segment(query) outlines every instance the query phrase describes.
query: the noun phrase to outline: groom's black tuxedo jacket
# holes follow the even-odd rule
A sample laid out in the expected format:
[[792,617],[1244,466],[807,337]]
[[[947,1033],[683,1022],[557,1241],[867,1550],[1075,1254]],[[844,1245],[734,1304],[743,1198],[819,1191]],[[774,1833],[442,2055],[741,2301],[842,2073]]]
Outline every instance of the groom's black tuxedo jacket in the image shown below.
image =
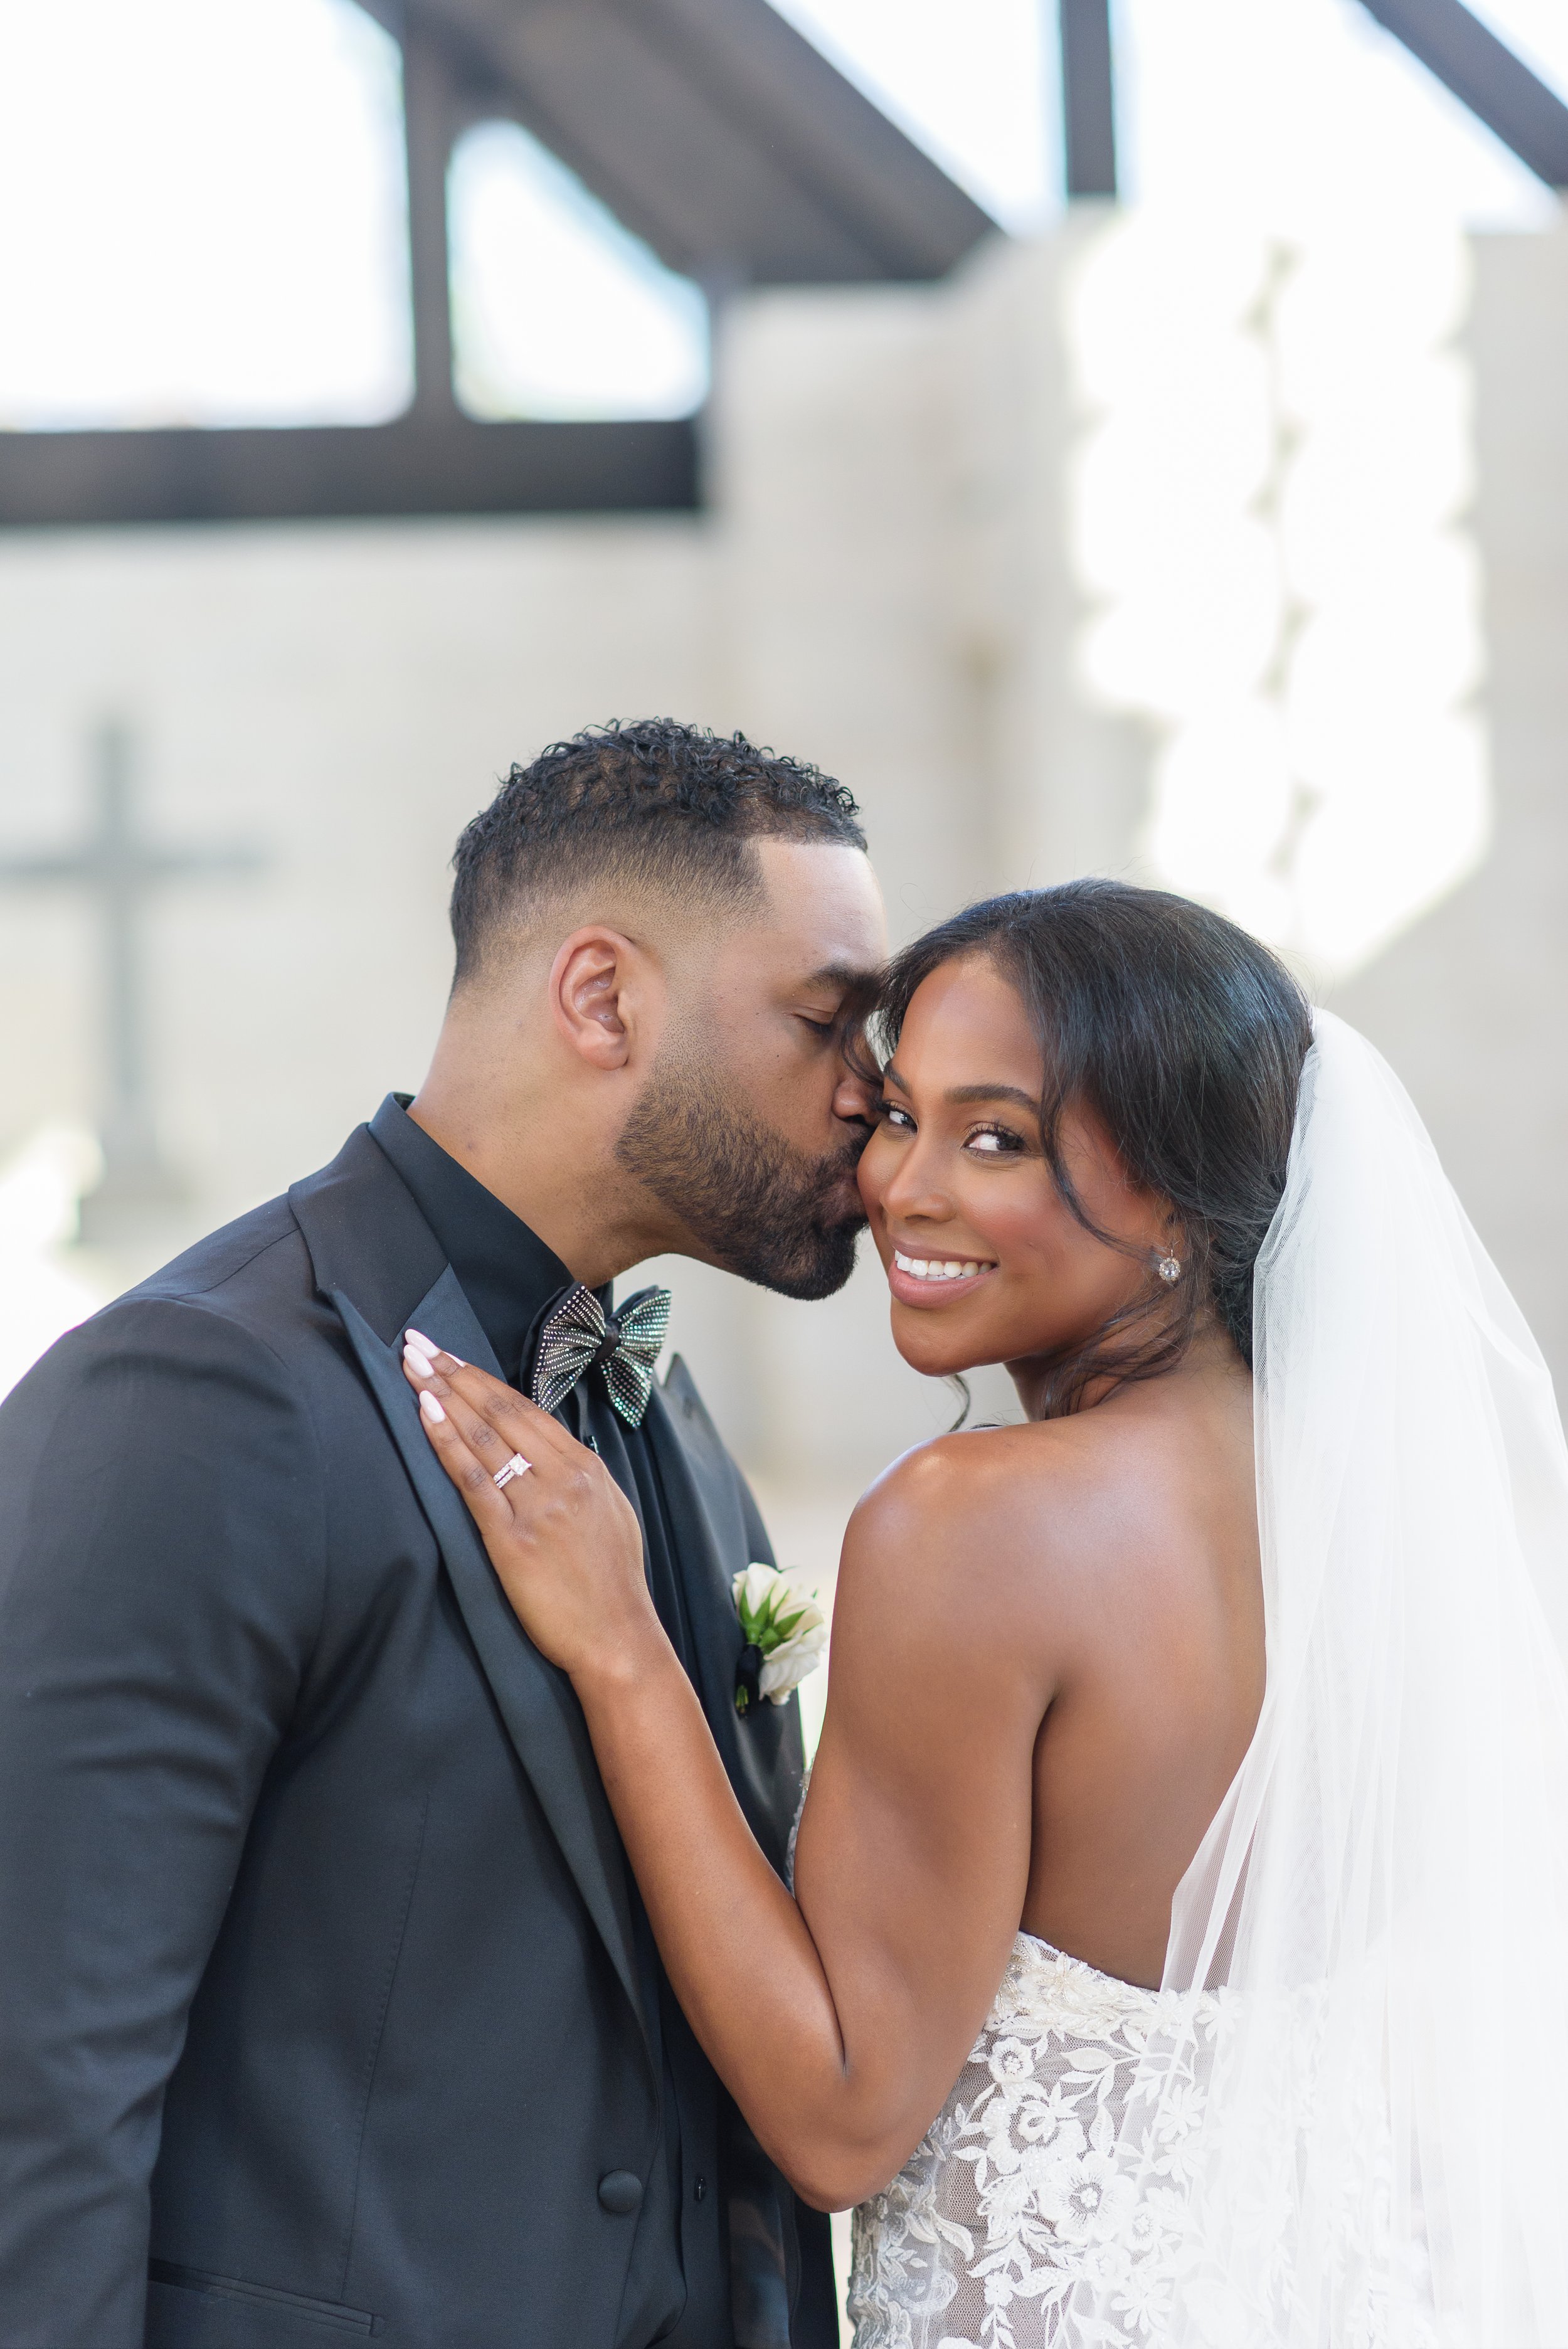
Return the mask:
[[[326,1170],[207,1240],[56,1346],[0,1410],[0,2349],[303,2349],[363,2334],[415,2349],[828,2349],[837,2338],[825,2230],[762,2158],[694,2043],[661,1975],[571,1687],[521,1634],[461,1505],[428,1448],[398,1359],[407,1325],[489,1368],[567,1276],[542,1245],[389,1103]],[[655,1595],[699,1692],[739,1801],[766,1851],[780,1865],[802,1775],[795,1706],[738,1719],[731,1702],[740,1642],[728,1578],[768,1549],[751,1499],[677,1361],[634,1437],[593,1399],[576,1404],[644,1516]],[[472,1211],[480,1228],[470,1300],[433,1225]],[[512,1236],[511,1294],[497,1247]]]

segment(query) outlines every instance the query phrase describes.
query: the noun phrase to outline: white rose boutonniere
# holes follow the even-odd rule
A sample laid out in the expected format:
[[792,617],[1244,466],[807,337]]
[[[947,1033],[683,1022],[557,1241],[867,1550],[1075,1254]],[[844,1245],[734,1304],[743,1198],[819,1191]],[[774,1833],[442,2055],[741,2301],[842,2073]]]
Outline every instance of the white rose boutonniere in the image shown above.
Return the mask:
[[765,1697],[780,1705],[819,1662],[828,1641],[828,1622],[813,1598],[796,1589],[776,1568],[754,1562],[734,1575],[731,1588],[746,1644],[739,1662],[735,1692],[736,1711],[744,1716]]

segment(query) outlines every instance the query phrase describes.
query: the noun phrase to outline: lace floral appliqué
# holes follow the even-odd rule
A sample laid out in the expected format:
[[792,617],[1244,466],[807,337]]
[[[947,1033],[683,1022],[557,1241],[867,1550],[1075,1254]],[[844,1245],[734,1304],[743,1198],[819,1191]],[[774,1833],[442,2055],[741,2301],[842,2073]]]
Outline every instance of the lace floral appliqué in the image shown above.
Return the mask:
[[[993,2009],[952,2095],[915,2154],[885,2192],[856,2209],[850,2305],[857,2349],[1045,2349],[1058,2339],[1072,2295],[1112,2313],[1118,2342],[1156,2344],[1165,2328],[1181,2258],[1189,2163],[1204,2113],[1207,2061],[1221,2012],[1220,2000],[1146,1990],[1116,1981],[1030,1937],[1020,1934]],[[1127,2110],[1140,2065],[1156,2038],[1181,2069],[1181,2092],[1162,2097],[1158,2144]],[[1073,2334],[1085,2340],[1103,2332],[1092,2322]]]

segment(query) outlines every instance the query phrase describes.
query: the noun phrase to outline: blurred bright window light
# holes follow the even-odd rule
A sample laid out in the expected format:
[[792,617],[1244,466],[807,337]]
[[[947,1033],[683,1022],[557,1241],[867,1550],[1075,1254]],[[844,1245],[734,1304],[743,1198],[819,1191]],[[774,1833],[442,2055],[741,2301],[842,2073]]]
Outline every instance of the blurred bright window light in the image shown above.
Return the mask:
[[1491,835],[1482,578],[1466,519],[1474,492],[1472,388],[1462,340],[1471,295],[1471,228],[1536,230],[1561,217],[1556,200],[1349,0],[1124,0],[1123,152],[1139,201],[1085,233],[1074,265],[1068,321],[1081,421],[1071,481],[1071,551],[1088,609],[1079,639],[1080,675],[1095,700],[1140,719],[1150,741],[1152,792],[1144,845],[1156,878],[1216,905],[1294,953],[1323,981],[1358,968],[1474,871]]
[[1016,233],[1043,226],[1059,205],[1060,162],[1055,12],[1047,0],[772,0],[771,4],[1002,224]]
[[629,233],[565,166],[517,125],[493,121],[478,126],[457,142],[449,175],[455,387],[461,406],[480,419],[610,419],[685,417],[701,406],[708,383],[708,308],[699,287],[665,268],[647,245]]
[[[1242,204],[1250,216],[1289,222],[1394,213],[1462,222],[1471,227],[1523,230],[1543,227],[1556,216],[1555,199],[1516,157],[1355,0],[1118,0],[1118,108],[1123,194],[1132,202]],[[1491,16],[1554,14],[1568,22],[1567,0],[1499,0]]]
[[0,425],[15,429],[376,422],[403,409],[412,388],[398,48],[351,0],[0,0]]

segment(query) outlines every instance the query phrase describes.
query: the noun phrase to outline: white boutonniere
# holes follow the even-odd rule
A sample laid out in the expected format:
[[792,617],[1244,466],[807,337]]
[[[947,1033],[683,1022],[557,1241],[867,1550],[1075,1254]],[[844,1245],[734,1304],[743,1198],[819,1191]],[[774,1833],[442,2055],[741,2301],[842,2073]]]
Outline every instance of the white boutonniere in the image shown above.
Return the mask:
[[735,1693],[736,1712],[745,1715],[765,1697],[780,1705],[817,1665],[828,1642],[828,1620],[813,1598],[796,1589],[777,1568],[754,1562],[733,1576],[733,1595],[746,1643],[738,1668]]

